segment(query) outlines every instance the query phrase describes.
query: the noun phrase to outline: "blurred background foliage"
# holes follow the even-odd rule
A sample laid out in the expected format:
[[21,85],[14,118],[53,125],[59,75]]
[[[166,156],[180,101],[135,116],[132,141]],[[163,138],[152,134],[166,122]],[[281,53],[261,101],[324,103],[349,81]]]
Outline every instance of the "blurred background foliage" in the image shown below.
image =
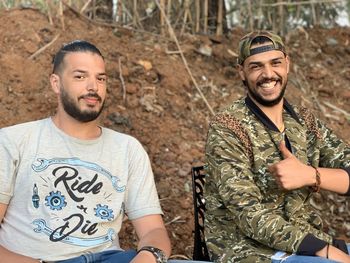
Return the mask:
[[[297,27],[307,28],[317,26],[329,28],[336,26],[349,26],[350,6],[350,0],[0,0],[0,8],[4,9],[17,8],[36,8],[47,14],[50,21],[63,15],[64,11],[68,8],[85,17],[96,22],[112,24],[116,26],[131,28],[135,30],[144,30],[167,35],[169,23],[178,33],[205,34],[214,34],[219,35],[224,34],[234,27],[241,27],[247,30],[258,29],[272,30],[284,35]],[[160,12],[161,7],[165,12]]]

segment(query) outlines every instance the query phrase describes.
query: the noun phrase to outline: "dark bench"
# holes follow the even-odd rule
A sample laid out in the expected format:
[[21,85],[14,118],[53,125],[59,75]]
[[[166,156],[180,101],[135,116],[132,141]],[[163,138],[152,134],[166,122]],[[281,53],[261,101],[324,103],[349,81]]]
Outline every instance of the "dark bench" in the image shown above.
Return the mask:
[[197,260],[210,261],[207,247],[205,242],[204,229],[205,205],[205,201],[203,195],[203,189],[205,182],[205,174],[203,166],[198,166],[196,167],[192,167],[191,174],[192,172],[192,187],[193,193],[194,215],[194,241],[193,260]]

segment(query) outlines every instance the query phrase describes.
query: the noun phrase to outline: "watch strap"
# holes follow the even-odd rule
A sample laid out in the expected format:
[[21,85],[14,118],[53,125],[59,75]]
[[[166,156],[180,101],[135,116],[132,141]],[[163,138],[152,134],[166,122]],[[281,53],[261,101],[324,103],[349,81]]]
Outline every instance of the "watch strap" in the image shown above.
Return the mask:
[[165,263],[167,262],[167,258],[165,254],[161,249],[151,246],[145,246],[143,247],[136,252],[138,253],[142,251],[147,251],[151,252],[156,259],[156,262],[159,263]]

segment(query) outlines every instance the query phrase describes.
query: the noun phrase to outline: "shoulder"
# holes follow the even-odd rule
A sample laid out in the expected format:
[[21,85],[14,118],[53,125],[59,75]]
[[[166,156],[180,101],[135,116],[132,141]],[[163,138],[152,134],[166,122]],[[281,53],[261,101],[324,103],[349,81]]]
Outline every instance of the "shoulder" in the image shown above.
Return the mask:
[[249,128],[246,124],[251,122],[250,120],[252,115],[247,106],[244,97],[240,99],[235,101],[228,107],[222,111],[216,114],[211,120],[210,127],[216,129],[227,129],[233,132],[237,135],[242,134],[239,137],[244,133],[246,133],[246,129]]
[[243,97],[235,101],[229,106],[220,113],[224,113],[232,115],[239,119],[243,118],[243,116],[245,116],[248,110],[247,106],[245,102],[245,98]]
[[310,109],[302,106],[298,106],[292,105],[292,107],[295,112],[298,116],[301,123],[305,126],[306,126],[307,130],[316,136],[316,138],[321,139],[322,137],[320,129],[319,124],[320,121],[318,119]]
[[116,143],[127,147],[140,148],[144,149],[139,141],[139,140],[132,136],[124,133],[119,132],[109,128],[104,127],[100,127],[102,128],[102,132],[105,140],[109,141],[109,140],[114,143]]
[[287,103],[289,107],[290,107],[292,112],[294,111],[294,112],[299,119],[303,124],[309,124],[312,122],[316,121],[316,118],[312,111],[310,109],[300,105],[296,105]]
[[13,151],[17,151],[22,148],[23,149],[28,149],[28,147],[33,141],[37,139],[40,133],[43,129],[46,124],[47,126],[47,118],[42,120],[34,121],[18,124],[0,129],[0,147],[5,148],[12,152]]
[[31,134],[32,132],[37,130],[41,130],[43,126],[47,125],[48,121],[48,119],[43,119],[39,120],[33,121],[17,124],[12,126],[5,127],[0,129],[1,134],[11,138],[22,138],[23,136],[27,136]]
[[230,106],[215,115],[212,119],[210,125],[219,125],[223,126],[227,128],[232,128],[237,126],[241,124],[239,123],[245,118],[247,111],[248,110],[246,106],[243,98],[233,102]]
[[[210,128],[208,139],[208,145],[212,139],[215,138],[213,142],[215,144],[216,135],[220,135],[221,138],[225,137],[227,139],[227,135],[231,136],[230,137],[234,136],[236,142],[243,146],[244,151],[249,158],[253,161],[252,144],[248,132],[250,127],[246,125],[249,121],[251,114],[245,103],[245,101],[243,98],[236,101],[232,104],[226,109],[219,113],[215,115],[210,124]],[[210,137],[212,131],[215,130],[213,138]]]

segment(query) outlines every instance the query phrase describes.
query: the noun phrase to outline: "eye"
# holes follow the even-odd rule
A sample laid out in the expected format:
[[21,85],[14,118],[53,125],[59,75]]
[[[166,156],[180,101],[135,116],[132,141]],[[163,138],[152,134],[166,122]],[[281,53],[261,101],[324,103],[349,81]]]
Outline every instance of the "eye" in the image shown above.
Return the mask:
[[96,78],[98,79],[97,80],[100,82],[104,82],[102,83],[106,82],[106,78],[107,80],[106,76],[100,76]]
[[260,68],[260,66],[256,64],[251,64],[249,67],[250,70],[256,70]]
[[82,80],[86,77],[83,75],[76,75],[75,74],[74,79],[81,80]]
[[275,60],[277,61],[273,61],[272,64],[275,65],[279,65],[283,63],[279,60]]

